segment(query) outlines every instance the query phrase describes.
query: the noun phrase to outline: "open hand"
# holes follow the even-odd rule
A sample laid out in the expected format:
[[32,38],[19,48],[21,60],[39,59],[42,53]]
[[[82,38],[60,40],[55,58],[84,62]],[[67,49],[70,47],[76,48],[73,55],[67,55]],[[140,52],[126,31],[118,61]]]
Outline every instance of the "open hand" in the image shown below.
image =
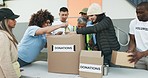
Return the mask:
[[134,62],[137,63],[137,61],[143,57],[143,53],[141,52],[133,52],[132,54],[127,57],[131,57],[131,59],[129,59],[130,63]]

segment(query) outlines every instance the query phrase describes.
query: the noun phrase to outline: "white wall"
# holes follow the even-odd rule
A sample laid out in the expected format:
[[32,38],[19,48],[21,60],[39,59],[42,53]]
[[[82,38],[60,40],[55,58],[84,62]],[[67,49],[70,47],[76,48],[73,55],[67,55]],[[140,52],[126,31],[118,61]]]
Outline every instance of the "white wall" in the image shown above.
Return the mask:
[[56,19],[58,17],[59,9],[64,6],[67,7],[67,0],[12,0],[10,1],[6,1],[6,7],[7,7],[11,8],[14,12],[15,13],[20,15],[20,16],[17,20],[17,22],[28,22],[32,14],[37,12],[38,10],[43,9],[48,9],[49,12],[51,12],[51,14],[55,16]]
[[[66,6],[67,8],[67,0],[12,0],[10,1],[6,1],[5,4],[6,2],[6,7],[8,7],[12,9],[15,13],[20,15],[20,18],[17,19],[18,22],[28,22],[32,14],[36,12],[41,9],[48,9],[48,11],[49,11],[56,17],[54,18],[58,18],[59,8],[63,6]],[[130,3],[125,0],[102,0],[102,8],[104,12],[113,19],[122,19],[135,18],[136,14],[135,16],[135,7],[133,7]]]
[[136,17],[135,8],[135,7],[130,4],[127,0],[102,0],[103,4],[102,2],[102,10],[105,12],[107,12],[105,13],[113,19],[122,19],[135,18]]

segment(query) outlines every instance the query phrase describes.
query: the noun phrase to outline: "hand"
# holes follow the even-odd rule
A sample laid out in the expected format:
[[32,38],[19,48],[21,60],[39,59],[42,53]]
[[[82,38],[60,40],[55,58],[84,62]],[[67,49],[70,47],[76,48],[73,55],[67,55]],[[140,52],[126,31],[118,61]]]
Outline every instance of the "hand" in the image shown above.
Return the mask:
[[76,34],[76,32],[67,32],[68,35]]
[[66,28],[68,25],[68,23],[63,23],[62,25],[61,23],[61,28]]
[[129,50],[125,51],[128,53],[133,53],[133,51]]
[[60,31],[55,34],[56,35],[62,35],[63,33],[64,32]]
[[96,46],[94,46],[93,49],[94,51],[98,51],[98,47]]
[[137,61],[143,57],[143,55],[144,57],[143,52],[132,52],[134,53],[128,56],[133,58],[129,59],[130,63],[134,62],[137,63]]
[[93,45],[93,40],[91,38],[88,43],[91,48]]

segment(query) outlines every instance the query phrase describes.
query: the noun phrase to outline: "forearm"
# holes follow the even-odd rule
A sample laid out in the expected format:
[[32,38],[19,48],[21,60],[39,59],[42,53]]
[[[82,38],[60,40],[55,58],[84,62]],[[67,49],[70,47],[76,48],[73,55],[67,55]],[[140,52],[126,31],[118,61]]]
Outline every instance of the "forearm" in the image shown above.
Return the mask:
[[134,52],[136,47],[136,44],[134,35],[130,34],[130,41],[128,47],[128,52]]
[[77,33],[80,34],[85,34],[83,35],[88,34],[95,33],[99,32],[103,30],[105,30],[111,27],[112,25],[113,27],[113,24],[110,18],[106,17],[107,18],[104,18],[99,22],[94,25],[95,26],[86,27],[79,29],[77,29]]
[[36,31],[36,35],[45,34],[45,33],[48,34],[53,31],[61,27],[61,25],[56,25],[58,26],[49,26],[42,28],[41,28]]
[[86,27],[78,29],[77,28],[77,32],[76,30],[77,34],[84,34],[82,35],[94,33],[97,31],[93,29],[95,29],[95,27],[93,26],[91,27]]
[[55,25],[57,26],[49,26],[45,29],[45,33],[49,33],[61,27],[60,25]]
[[143,54],[143,56],[148,56],[148,50],[142,52]]
[[134,52],[135,50],[135,46],[136,48],[135,44],[131,43],[130,43],[128,47],[128,50],[126,51],[130,52]]

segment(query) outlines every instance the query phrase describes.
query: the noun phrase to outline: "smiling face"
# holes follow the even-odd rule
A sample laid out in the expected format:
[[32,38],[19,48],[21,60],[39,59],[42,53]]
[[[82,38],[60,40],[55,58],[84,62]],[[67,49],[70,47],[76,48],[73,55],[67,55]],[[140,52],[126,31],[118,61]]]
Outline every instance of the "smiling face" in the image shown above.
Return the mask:
[[137,17],[139,20],[140,21],[148,21],[148,10],[145,10],[147,9],[143,6],[140,6],[136,8],[136,11]]
[[89,15],[89,20],[93,22],[95,22],[97,18],[97,16],[95,15]]
[[66,21],[68,17],[69,13],[66,11],[64,12],[62,11],[59,13],[60,19],[62,22],[66,22]]
[[43,23],[42,28],[45,27],[50,26],[51,25],[50,20],[47,20]]

